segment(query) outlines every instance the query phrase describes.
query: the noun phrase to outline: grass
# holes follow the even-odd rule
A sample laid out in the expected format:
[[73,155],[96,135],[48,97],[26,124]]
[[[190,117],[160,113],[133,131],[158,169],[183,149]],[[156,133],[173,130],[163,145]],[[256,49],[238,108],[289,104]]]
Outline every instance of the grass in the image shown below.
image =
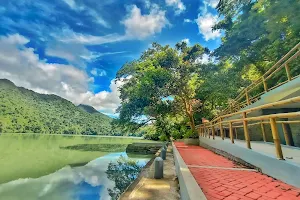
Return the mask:
[[120,152],[125,151],[127,144],[134,142],[145,142],[145,140],[130,138],[99,137],[77,136],[46,135],[32,134],[2,134],[0,137],[0,184],[3,183],[21,178],[35,178],[55,172],[57,170],[62,168],[67,165],[76,166],[86,163],[94,159],[105,155],[111,152]]

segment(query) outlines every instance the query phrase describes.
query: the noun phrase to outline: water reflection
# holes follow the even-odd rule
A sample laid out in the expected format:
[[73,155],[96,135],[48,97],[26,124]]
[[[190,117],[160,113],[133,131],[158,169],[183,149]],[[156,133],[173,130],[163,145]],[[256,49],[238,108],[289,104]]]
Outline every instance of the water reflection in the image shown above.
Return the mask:
[[133,160],[127,159],[122,156],[117,160],[117,162],[116,163],[112,162],[109,163],[108,168],[106,172],[108,179],[113,180],[111,181],[115,182],[115,187],[112,188],[114,189],[108,188],[109,195],[111,196],[112,200],[117,200],[120,196],[130,184],[131,183],[136,179],[140,172],[143,166],[138,164],[138,162]]
[[102,200],[117,199],[120,195],[138,175],[142,167],[148,162],[150,158],[139,158],[129,159],[126,153],[112,153],[94,160],[84,166],[72,168],[68,166],[52,174],[35,179],[27,178],[29,179],[21,179],[0,185],[0,195],[1,199],[10,200],[60,200]]

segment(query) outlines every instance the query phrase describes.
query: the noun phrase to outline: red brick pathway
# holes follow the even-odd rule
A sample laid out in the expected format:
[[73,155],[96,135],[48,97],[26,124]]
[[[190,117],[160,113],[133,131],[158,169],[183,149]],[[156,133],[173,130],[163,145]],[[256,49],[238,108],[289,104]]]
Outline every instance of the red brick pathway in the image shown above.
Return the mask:
[[[199,185],[206,196],[208,200],[286,200],[300,200],[300,189],[294,187],[255,171],[245,170],[240,169],[246,167],[238,165],[231,161],[204,148],[196,146],[188,146],[181,142],[175,142],[176,147]],[[229,169],[231,168],[241,168],[239,169]]]

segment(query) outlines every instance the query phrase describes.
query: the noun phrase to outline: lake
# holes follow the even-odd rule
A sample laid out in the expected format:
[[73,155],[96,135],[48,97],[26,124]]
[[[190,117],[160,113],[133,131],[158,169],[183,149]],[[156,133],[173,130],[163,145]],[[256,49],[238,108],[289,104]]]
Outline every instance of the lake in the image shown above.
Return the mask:
[[133,142],[152,142],[134,138],[108,137],[72,136],[52,135],[24,134],[1,134],[0,139],[0,199],[11,200],[29,200],[38,199],[73,200],[116,199],[138,175],[140,171],[146,164],[150,160],[151,156],[139,155],[127,155],[125,151],[127,145]]

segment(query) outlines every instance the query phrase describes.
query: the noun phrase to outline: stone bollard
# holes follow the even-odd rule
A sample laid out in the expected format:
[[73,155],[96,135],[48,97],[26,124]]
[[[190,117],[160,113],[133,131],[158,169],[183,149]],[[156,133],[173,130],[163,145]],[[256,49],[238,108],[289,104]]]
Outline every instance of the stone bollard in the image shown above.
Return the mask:
[[166,152],[167,152],[165,148],[162,148],[160,155],[163,160],[166,160]]
[[163,178],[163,159],[160,157],[156,157],[154,161],[155,166],[154,177],[155,179],[159,179]]
[[165,145],[164,144],[163,149],[167,150],[167,146]]

